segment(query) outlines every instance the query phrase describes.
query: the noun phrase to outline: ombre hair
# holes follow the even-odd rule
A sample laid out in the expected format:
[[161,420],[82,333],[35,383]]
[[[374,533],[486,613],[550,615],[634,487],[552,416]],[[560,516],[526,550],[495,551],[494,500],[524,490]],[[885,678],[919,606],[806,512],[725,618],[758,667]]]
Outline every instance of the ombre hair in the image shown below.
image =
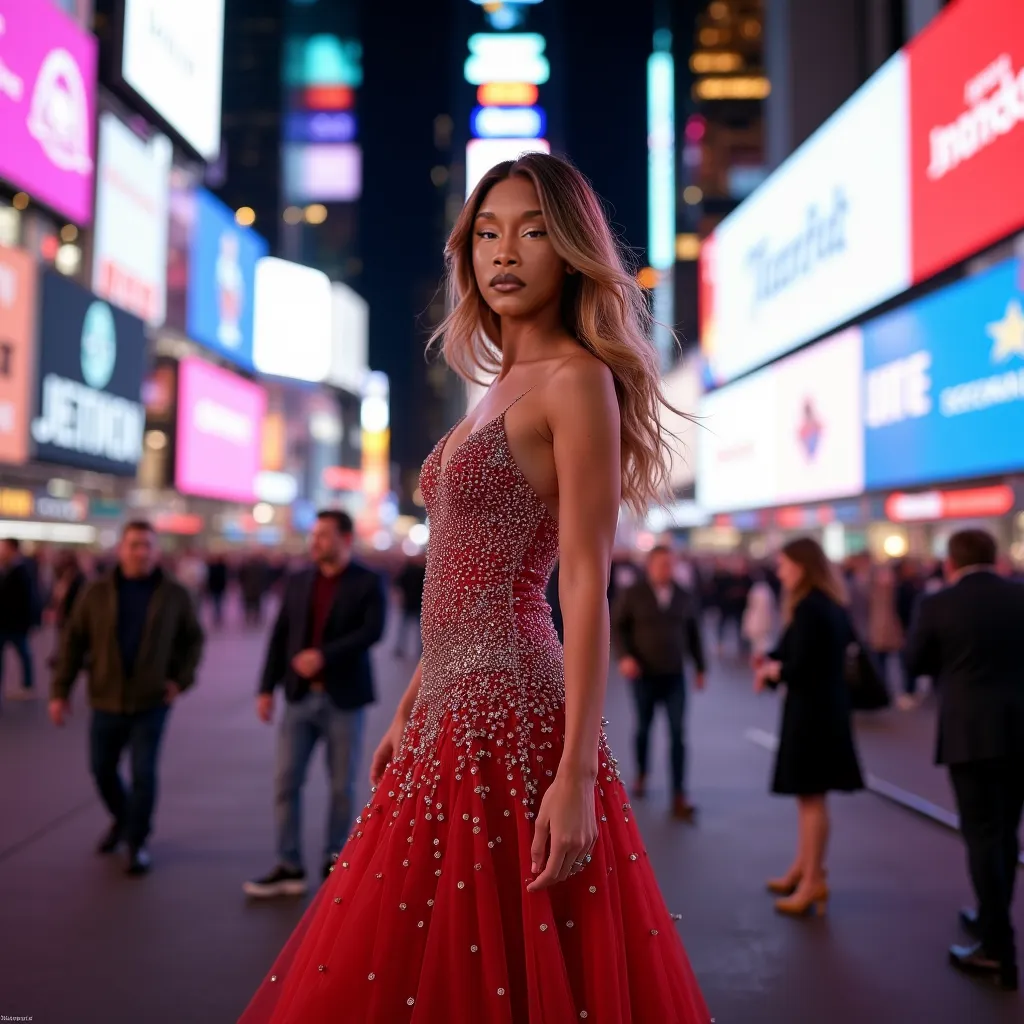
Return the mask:
[[542,153],[526,153],[518,159],[497,164],[480,181],[466,203],[450,234],[445,251],[450,312],[431,337],[430,346],[443,339],[442,349],[446,364],[463,378],[478,384],[501,369],[501,320],[487,304],[475,281],[472,253],[474,222],[492,186],[517,175],[534,184],[554,250],[577,273],[566,276],[562,300],[562,317],[566,330],[587,350],[607,365],[613,374],[621,421],[622,499],[638,515],[645,515],[650,503],[667,497],[673,435],[661,425],[661,406],[686,416],[666,402],[661,392],[659,362],[650,338],[653,322],[644,293],[628,267],[610,229],[600,201],[586,178],[567,161]]
[[787,623],[791,621],[793,612],[798,604],[814,590],[819,590],[841,606],[847,605],[847,594],[844,582],[819,543],[811,537],[799,537],[782,546],[781,553],[801,568],[804,572],[795,590],[784,595],[784,618]]

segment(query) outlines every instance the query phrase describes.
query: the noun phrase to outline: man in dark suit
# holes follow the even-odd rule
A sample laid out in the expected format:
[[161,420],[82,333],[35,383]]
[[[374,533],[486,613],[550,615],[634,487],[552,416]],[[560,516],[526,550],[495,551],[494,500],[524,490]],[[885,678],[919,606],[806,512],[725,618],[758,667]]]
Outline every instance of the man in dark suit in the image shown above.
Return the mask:
[[639,799],[645,795],[650,731],[657,705],[664,705],[669,723],[671,739],[671,777],[674,817],[691,822],[695,809],[687,798],[685,784],[685,720],[686,691],[684,668],[688,657],[696,664],[696,687],[703,690],[705,665],[702,641],[694,599],[674,581],[674,560],[671,548],[657,545],[648,555],[645,577],[618,595],[612,611],[612,635],[622,675],[632,683],[637,713],[635,748],[638,774],[633,794]]
[[301,848],[300,798],[309,762],[318,740],[324,739],[331,795],[323,868],[325,879],[350,829],[365,706],[375,701],[369,649],[381,639],[385,620],[385,596],[380,576],[352,559],[353,521],[344,511],[326,511],[319,513],[311,535],[310,550],[314,565],[293,575],[285,585],[281,607],[271,635],[257,700],[257,714],[266,723],[273,719],[274,689],[282,683],[286,702],[279,732],[275,789],[278,864],[266,876],[246,882],[243,891],[254,897],[303,894],[307,887]]
[[1019,640],[1024,619],[1024,587],[1004,579],[995,573],[996,541],[984,530],[964,530],[950,537],[946,567],[949,588],[921,599],[905,650],[910,673],[934,678],[939,701],[937,763],[948,765],[957,803],[978,910],[961,912],[962,923],[977,941],[973,946],[952,946],[949,957],[953,965],[968,972],[990,976],[1003,988],[1016,991],[1018,983],[1015,943],[1010,914],[1019,853],[1018,835],[1024,803],[1024,663]]

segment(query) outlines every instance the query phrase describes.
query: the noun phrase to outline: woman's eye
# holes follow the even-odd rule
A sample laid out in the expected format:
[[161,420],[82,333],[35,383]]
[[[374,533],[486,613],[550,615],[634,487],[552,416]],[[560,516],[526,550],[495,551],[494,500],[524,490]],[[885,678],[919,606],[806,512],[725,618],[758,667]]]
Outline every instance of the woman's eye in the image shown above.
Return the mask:
[[547,232],[540,229],[532,229],[526,233],[526,237],[542,237],[546,236]]
[[497,237],[494,232],[486,231],[480,231],[476,233],[480,238],[485,239],[489,239]]

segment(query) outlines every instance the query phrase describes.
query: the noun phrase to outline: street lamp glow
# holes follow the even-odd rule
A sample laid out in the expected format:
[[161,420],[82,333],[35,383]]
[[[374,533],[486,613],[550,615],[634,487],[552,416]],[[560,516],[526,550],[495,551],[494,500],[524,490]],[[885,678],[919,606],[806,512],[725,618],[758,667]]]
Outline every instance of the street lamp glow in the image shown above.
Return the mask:
[[272,522],[274,515],[274,510],[272,506],[264,502],[261,502],[254,506],[252,513],[253,520],[260,525],[266,525]]
[[255,223],[256,217],[254,210],[250,207],[245,206],[238,209],[235,214],[235,220],[240,226],[247,227],[251,226]]

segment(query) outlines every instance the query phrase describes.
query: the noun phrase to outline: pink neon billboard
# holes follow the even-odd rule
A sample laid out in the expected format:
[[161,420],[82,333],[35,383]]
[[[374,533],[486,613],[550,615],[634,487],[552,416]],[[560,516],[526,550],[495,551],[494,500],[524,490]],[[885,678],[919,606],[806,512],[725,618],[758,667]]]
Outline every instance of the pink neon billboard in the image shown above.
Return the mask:
[[176,486],[181,493],[229,501],[248,502],[255,500],[255,486],[261,458],[261,432],[266,409],[266,393],[263,388],[233,373],[196,358],[186,358],[179,364],[176,445]]
[[74,21],[50,3],[27,0],[0,0],[0,176],[38,201],[79,224],[88,225],[92,218],[95,153],[95,108],[98,46],[96,38],[78,27]]

